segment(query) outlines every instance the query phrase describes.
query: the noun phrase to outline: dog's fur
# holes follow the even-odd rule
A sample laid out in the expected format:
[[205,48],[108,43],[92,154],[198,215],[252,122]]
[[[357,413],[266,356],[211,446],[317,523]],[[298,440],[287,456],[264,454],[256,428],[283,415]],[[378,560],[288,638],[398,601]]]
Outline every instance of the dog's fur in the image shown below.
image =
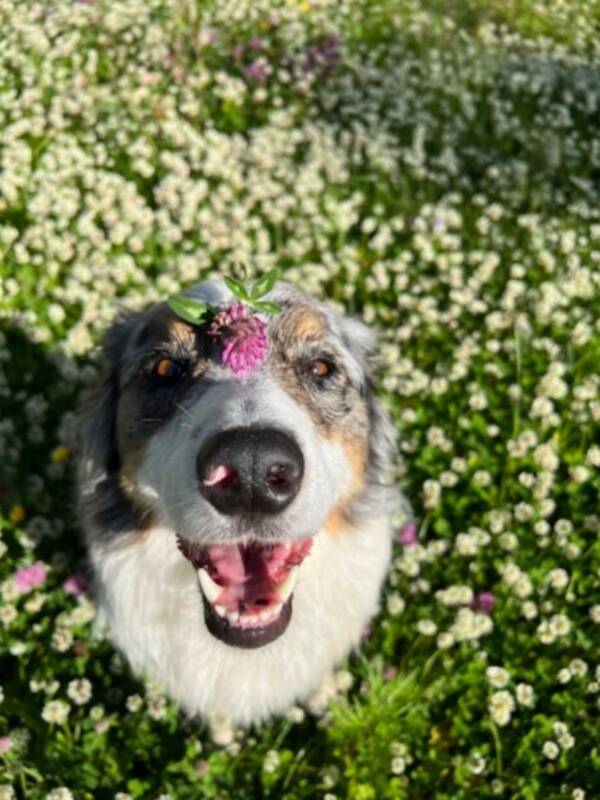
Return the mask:
[[[371,364],[374,336],[362,323],[341,316],[286,284],[279,284],[267,297],[284,308],[269,321],[270,353],[263,366],[242,379],[209,358],[197,330],[175,316],[165,303],[118,320],[104,338],[106,376],[90,397],[80,417],[78,506],[89,549],[99,604],[107,618],[113,640],[136,669],[155,681],[190,714],[210,719],[218,714],[242,726],[283,712],[293,704],[307,699],[331,670],[358,642],[365,625],[376,610],[391,551],[391,514],[399,498],[393,486],[394,430],[373,391]],[[204,544],[257,538],[276,541],[315,536],[312,551],[299,568],[290,624],[280,637],[257,649],[244,649],[226,644],[208,631],[203,614],[203,599],[193,565],[179,552],[176,535]],[[198,492],[195,459],[206,438],[231,427],[265,425],[292,431],[306,463],[301,489],[289,507],[272,519],[252,525],[218,513]],[[185,358],[192,368],[184,387],[148,393],[140,368],[156,353]],[[323,353],[334,359],[339,367],[327,390],[314,390],[298,365]],[[233,300],[223,283],[204,282],[188,292],[191,297],[225,306]]]

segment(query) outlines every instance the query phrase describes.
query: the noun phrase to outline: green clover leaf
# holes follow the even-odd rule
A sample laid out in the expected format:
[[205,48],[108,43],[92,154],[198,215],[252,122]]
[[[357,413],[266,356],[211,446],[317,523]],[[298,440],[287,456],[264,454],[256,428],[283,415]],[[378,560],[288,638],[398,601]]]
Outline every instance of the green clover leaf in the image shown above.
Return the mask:
[[200,301],[181,296],[175,296],[168,299],[168,305],[175,314],[189,323],[198,325],[204,323],[212,310],[208,305]]

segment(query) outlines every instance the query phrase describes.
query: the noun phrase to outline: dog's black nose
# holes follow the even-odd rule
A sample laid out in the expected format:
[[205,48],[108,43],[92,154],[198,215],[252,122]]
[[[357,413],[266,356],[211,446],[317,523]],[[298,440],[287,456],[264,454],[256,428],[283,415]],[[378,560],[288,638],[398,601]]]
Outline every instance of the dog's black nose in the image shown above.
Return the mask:
[[218,511],[224,514],[257,513],[275,514],[281,512],[298,493],[304,472],[304,458],[298,446],[285,432],[274,429],[238,428],[220,432],[209,440],[202,448],[197,458],[197,470],[200,491]]

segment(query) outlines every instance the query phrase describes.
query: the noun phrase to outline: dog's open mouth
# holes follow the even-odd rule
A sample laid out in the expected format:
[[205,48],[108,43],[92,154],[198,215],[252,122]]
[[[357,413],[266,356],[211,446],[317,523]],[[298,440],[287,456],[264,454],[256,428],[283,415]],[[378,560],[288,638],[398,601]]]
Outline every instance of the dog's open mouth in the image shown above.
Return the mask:
[[218,544],[202,547],[178,536],[178,546],[182,553],[196,568],[200,587],[203,595],[206,625],[212,634],[229,645],[248,648],[260,647],[278,638],[286,629],[292,614],[292,597],[300,564],[310,551],[313,538],[290,542],[262,543],[254,541],[242,544]]

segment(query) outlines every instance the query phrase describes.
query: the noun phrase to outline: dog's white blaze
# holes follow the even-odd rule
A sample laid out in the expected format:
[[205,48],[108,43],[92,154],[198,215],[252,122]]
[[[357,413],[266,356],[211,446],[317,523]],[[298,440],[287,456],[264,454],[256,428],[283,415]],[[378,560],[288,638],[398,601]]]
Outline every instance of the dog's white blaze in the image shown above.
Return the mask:
[[218,641],[206,628],[195,568],[177,551],[174,529],[156,528],[144,540],[131,536],[117,544],[92,541],[90,553],[102,587],[101,606],[106,610],[114,641],[127,655],[136,670],[144,671],[191,714],[226,715],[235,724],[246,724],[284,712],[292,704],[306,698],[316,690],[324,674],[335,666],[359,640],[364,626],[377,609],[379,592],[391,555],[391,527],[388,519],[373,519],[360,529],[350,529],[337,537],[318,533],[311,552],[298,568],[291,620],[285,632],[270,644],[248,651]]

